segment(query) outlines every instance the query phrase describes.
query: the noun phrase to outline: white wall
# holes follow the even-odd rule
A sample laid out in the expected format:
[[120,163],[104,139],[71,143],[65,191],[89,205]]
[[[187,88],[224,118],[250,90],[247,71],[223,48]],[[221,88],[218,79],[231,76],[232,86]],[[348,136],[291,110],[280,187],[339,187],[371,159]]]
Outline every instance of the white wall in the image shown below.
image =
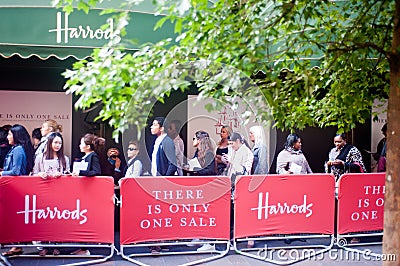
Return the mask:
[[[189,159],[193,156],[195,150],[192,145],[192,139],[196,131],[201,130],[208,132],[215,145],[220,139],[219,133],[222,125],[229,126],[233,129],[234,132],[240,132],[249,143],[251,147],[252,145],[249,139],[249,128],[254,125],[258,125],[259,121],[252,115],[249,123],[245,125],[241,115],[246,109],[244,101],[241,101],[237,109],[233,110],[229,106],[225,106],[220,112],[216,111],[208,112],[204,106],[212,101],[212,99],[206,99],[199,102],[197,99],[197,95],[189,95],[187,102],[188,117],[187,126],[188,141],[186,149]],[[276,133],[271,132],[270,128],[264,127],[266,144],[271,148],[271,135],[274,141],[276,137]],[[274,142],[273,147],[270,151],[268,159],[268,165],[270,165],[271,159],[271,154],[274,154],[276,146]]]
[[1,101],[0,108],[0,126],[7,124],[20,124],[27,128],[29,134],[31,135],[33,129],[41,126],[44,121],[51,119],[62,125],[64,142],[64,151],[67,156],[71,156],[72,113],[72,96],[68,95],[64,92],[51,92],[29,91],[0,91],[0,97]]

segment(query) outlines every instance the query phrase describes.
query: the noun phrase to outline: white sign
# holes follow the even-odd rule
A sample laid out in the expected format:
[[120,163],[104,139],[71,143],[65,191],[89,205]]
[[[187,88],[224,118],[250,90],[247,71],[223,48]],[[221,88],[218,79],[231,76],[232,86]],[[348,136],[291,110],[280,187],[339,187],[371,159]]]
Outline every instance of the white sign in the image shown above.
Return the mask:
[[21,124],[27,129],[30,136],[34,128],[40,128],[45,121],[51,119],[55,121],[62,126],[62,133],[64,141],[64,153],[69,157],[71,153],[72,117],[72,96],[62,92],[51,92],[29,91],[6,91],[0,90],[0,97],[1,101],[0,108],[0,126],[7,125]]
[[88,162],[82,161],[78,162],[74,162],[73,165],[73,169],[72,173],[79,174],[80,171],[87,171],[88,167]]
[[[372,153],[377,151],[377,146],[379,142],[384,136],[381,130],[384,124],[387,123],[387,101],[383,101],[375,100],[373,106],[372,110],[373,116],[376,115],[378,119],[371,118],[371,149]],[[371,171],[376,172],[376,163],[372,157],[371,160]]]

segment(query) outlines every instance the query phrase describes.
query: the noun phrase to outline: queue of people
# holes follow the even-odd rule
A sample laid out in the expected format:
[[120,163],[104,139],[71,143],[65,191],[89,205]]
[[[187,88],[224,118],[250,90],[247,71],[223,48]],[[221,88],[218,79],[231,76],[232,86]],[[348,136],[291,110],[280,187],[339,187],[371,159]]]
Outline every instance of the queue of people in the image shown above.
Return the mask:
[[[182,139],[179,135],[182,126],[180,120],[172,120],[170,124],[164,117],[155,117],[151,123],[150,128],[151,133],[155,138],[152,151],[149,155],[151,164],[147,170],[140,159],[141,147],[138,140],[132,140],[128,142],[126,153],[126,160],[118,148],[114,147],[105,150],[105,139],[90,133],[84,135],[80,140],[79,149],[83,156],[76,163],[72,164],[70,159],[64,154],[62,128],[55,120],[45,120],[40,129],[40,133],[36,128],[32,133],[32,139],[24,126],[20,125],[9,126],[0,128],[0,175],[14,176],[34,174],[43,178],[56,178],[62,175],[84,176],[88,177],[100,175],[112,176],[117,188],[122,177],[187,175],[194,176],[204,176],[225,175],[230,177],[232,182],[232,194],[234,194],[236,176],[253,174],[260,175],[268,174],[268,148],[266,142],[264,130],[261,126],[252,126],[249,130],[250,145],[241,133],[235,132],[228,126],[222,126],[220,130],[220,141],[214,145],[208,132],[200,129],[194,133],[192,145],[196,150],[189,161],[184,163],[184,144]],[[334,147],[328,152],[328,158],[325,163],[325,171],[334,175],[337,181],[344,173],[353,172],[366,172],[360,151],[354,146],[347,143],[346,134],[339,134],[333,137]],[[302,138],[296,134],[288,134],[282,149],[276,157],[276,174],[312,174],[313,172],[302,150]],[[7,256],[21,254],[24,250],[14,247],[2,255]],[[39,255],[46,256],[49,252],[55,255],[60,254],[59,250],[42,249]],[[83,255],[90,255],[89,249],[81,248],[70,254]],[[161,251],[161,247],[156,245],[151,247],[152,252],[156,253]],[[203,251],[214,247],[199,247]],[[387,146],[383,146],[381,152],[385,152]],[[253,241],[248,243],[250,247],[255,245]],[[195,163],[192,168],[188,162]]]
[[[150,127],[152,135],[156,137],[150,157],[151,165],[150,169],[144,169],[144,164],[139,160],[140,146],[139,141],[133,140],[128,143],[127,153],[124,157],[118,148],[112,147],[105,151],[105,140],[92,134],[87,134],[82,137],[79,147],[84,156],[79,159],[86,161],[90,169],[94,164],[94,170],[83,170],[72,174],[89,176],[100,175],[114,176],[115,186],[123,176],[141,176],[147,172],[152,176],[191,175],[230,175],[239,173],[254,174],[267,174],[269,170],[267,159],[268,148],[266,144],[264,132],[262,126],[253,126],[248,130],[251,147],[241,134],[233,131],[229,126],[222,126],[220,132],[220,140],[214,148],[209,133],[202,130],[196,131],[193,140],[193,145],[196,149],[192,156],[197,158],[200,164],[200,169],[193,171],[186,169],[186,164],[183,160],[184,148],[183,141],[179,134],[182,123],[178,120],[174,120],[167,125],[164,117],[155,117]],[[17,175],[33,173],[44,173],[44,161],[58,159],[61,163],[62,174],[72,173],[69,158],[64,155],[57,156],[57,151],[62,141],[62,127],[53,120],[43,122],[39,133],[37,128],[32,133],[32,141],[26,129],[21,125],[2,127],[0,131],[0,165],[3,170],[3,175]],[[337,179],[345,172],[366,172],[360,151],[355,147],[347,143],[346,134],[334,135],[334,147],[329,151],[328,158],[325,163],[325,171],[334,174]],[[289,134],[283,148],[277,156],[276,173],[281,174],[305,174],[313,172],[302,150],[301,138],[296,134]],[[384,141],[378,157],[384,157],[385,149]],[[236,162],[240,156],[246,156],[246,162]],[[53,149],[47,145],[51,137]],[[35,152],[33,158],[28,154]],[[253,164],[249,165],[250,157]]]

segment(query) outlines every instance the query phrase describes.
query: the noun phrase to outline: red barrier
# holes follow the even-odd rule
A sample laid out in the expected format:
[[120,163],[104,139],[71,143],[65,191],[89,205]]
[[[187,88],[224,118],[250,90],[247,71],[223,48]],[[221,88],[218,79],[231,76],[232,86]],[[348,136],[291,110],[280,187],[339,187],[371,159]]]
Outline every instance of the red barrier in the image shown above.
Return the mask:
[[333,234],[334,230],[334,210],[335,206],[334,193],[335,182],[333,175],[323,174],[313,174],[311,175],[279,175],[257,176],[241,176],[236,184],[235,195],[235,238],[241,238],[251,236],[261,236],[277,234],[313,233],[322,234]]
[[351,232],[369,231],[376,230],[383,230],[384,199],[385,187],[385,173],[366,173],[358,174],[355,173],[351,174],[346,174],[341,177],[339,181],[338,202],[338,211],[337,215],[338,233],[343,234]]
[[0,177],[0,243],[39,241],[74,242],[114,243],[114,204],[113,200],[114,190],[113,177],[77,177],[65,176],[55,179],[43,179],[39,177],[18,176],[10,177]]
[[192,239],[192,238],[229,240],[230,202],[230,179],[226,177],[140,177],[136,178],[122,178],[120,189],[122,202],[121,207],[121,216],[120,239],[122,245],[132,243],[159,240]]

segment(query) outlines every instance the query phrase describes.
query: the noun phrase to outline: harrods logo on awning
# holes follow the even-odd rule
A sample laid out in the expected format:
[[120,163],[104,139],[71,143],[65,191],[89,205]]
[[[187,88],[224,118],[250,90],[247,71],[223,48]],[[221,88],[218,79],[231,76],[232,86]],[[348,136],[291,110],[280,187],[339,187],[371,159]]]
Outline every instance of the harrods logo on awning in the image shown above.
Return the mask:
[[69,27],[69,15],[64,12],[64,26],[62,19],[62,12],[57,12],[57,24],[55,29],[50,29],[49,32],[56,32],[56,43],[63,43],[67,44],[70,39],[90,39],[107,40],[116,38],[120,38],[119,34],[114,31],[114,21],[110,18],[106,20],[108,27],[104,30],[100,28],[92,29],[89,25],[83,26],[85,25],[78,25],[75,27]]

